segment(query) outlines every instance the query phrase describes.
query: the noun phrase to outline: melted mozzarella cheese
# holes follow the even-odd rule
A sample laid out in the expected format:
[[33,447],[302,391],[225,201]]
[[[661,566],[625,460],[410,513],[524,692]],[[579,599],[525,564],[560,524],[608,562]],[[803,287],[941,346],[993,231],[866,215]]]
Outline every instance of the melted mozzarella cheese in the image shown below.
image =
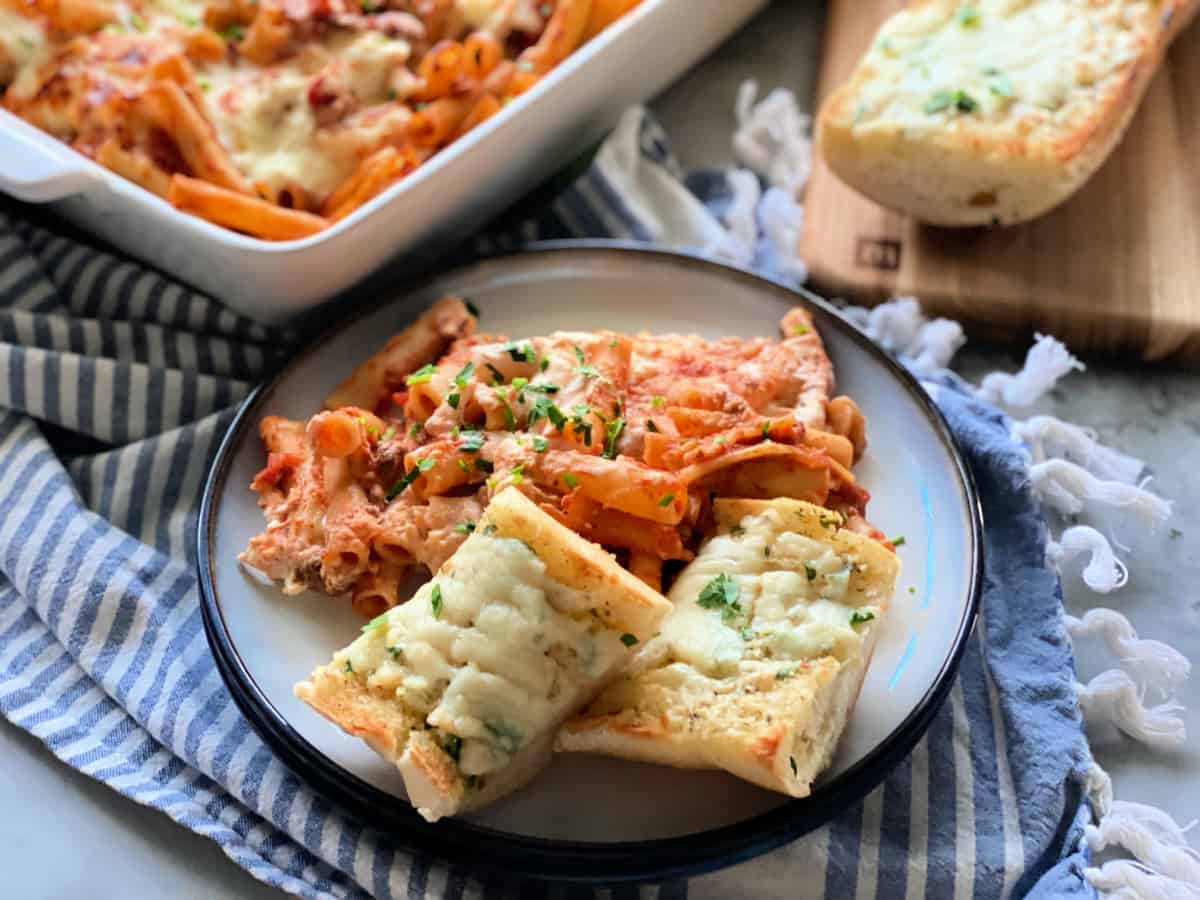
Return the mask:
[[1092,97],[1092,86],[1136,60],[1144,35],[1135,25],[1152,17],[1153,3],[1124,0],[978,0],[969,4],[946,2],[921,4],[890,19],[864,61],[874,76],[863,87],[855,114],[856,126],[865,129],[877,124],[917,131],[943,128],[947,118],[968,113],[989,120],[1016,114],[1046,121],[1066,112],[1073,100]]
[[[858,652],[862,638],[850,622],[858,607],[848,586],[856,561],[837,554],[829,545],[786,529],[780,513],[774,510],[744,520],[738,533],[712,537],[698,557],[682,572],[669,594],[675,609],[663,625],[660,637],[644,653],[659,653],[713,679],[734,675],[745,663],[813,660],[825,656],[846,659]],[[700,606],[699,598],[707,585],[722,575],[734,579],[738,586],[737,608]]]
[[6,84],[13,95],[19,97],[28,97],[37,87],[37,70],[50,56],[51,52],[48,38],[41,24],[0,4],[0,91]]
[[541,560],[522,541],[476,533],[463,544],[448,566],[409,601],[368,625],[363,636],[334,657],[337,665],[348,663],[354,672],[365,674],[373,690],[393,693],[403,704],[424,715],[429,726],[462,739],[459,766],[464,775],[481,775],[502,768],[522,747],[557,724],[602,677],[611,673],[627,653],[619,635],[586,613],[590,606],[587,595],[551,580]]
[[255,182],[264,182],[277,190],[297,184],[316,198],[324,198],[352,174],[363,156],[363,148],[371,148],[409,112],[399,106],[369,122],[356,120],[352,128],[320,127],[308,95],[316,77],[327,77],[350,90],[358,104],[365,105],[387,101],[390,80],[404,65],[411,49],[407,43],[372,32],[337,35],[328,42],[328,54],[303,55],[264,70],[249,66],[214,65],[201,74],[207,112],[237,166]]

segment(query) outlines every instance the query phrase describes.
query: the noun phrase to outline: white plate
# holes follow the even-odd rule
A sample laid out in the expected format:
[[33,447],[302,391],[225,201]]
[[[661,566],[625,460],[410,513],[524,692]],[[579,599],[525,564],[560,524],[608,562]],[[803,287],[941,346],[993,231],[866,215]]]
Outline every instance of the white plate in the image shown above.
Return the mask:
[[[447,857],[469,852],[470,861],[545,874],[587,877],[647,877],[717,865],[767,849],[818,824],[877,784],[914,744],[945,696],[974,617],[979,585],[981,527],[972,485],[943,421],[915,382],[824,303],[736,270],[683,255],[644,249],[573,243],[491,260],[435,278],[353,321],[301,354],[283,374],[248,400],[217,457],[201,511],[199,555],[207,625],[215,653],[241,706],[298,771],[343,802]],[[255,425],[266,414],[306,418],[335,384],[434,299],[447,291],[468,297],[479,307],[484,328],[517,338],[563,328],[696,332],[704,337],[776,335],[780,316],[796,302],[810,306],[836,368],[839,391],[854,397],[867,418],[869,448],[856,472],[872,496],[868,515],[888,535],[903,535],[901,579],[860,697],[832,767],[807,801],[791,801],[721,773],[687,772],[579,755],[560,756],[530,787],[465,821],[426,826],[407,807],[397,772],[359,741],[346,736],[293,697],[291,686],[356,636],[362,624],[347,604],[314,594],[291,598],[239,567],[235,557],[264,522],[248,485],[264,460]]]
[[628,106],[656,95],[765,5],[766,0],[648,0],[578,50],[526,94],[345,219],[311,238],[276,244],[241,235],[176,210],[164,200],[109,171],[0,108],[0,190],[32,203],[52,202],[60,213],[126,251],[196,286],[253,319],[277,325],[348,288],[391,259],[410,273],[425,268],[417,263],[439,249],[444,251],[600,138]]

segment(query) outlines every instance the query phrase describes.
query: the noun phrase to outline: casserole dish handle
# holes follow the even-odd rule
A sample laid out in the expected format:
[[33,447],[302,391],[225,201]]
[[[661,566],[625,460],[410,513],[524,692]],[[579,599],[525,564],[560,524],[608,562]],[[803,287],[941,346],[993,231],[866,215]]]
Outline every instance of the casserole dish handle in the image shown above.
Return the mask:
[[27,202],[42,203],[58,200],[67,196],[84,192],[101,182],[86,159],[10,113],[0,110],[0,191]]

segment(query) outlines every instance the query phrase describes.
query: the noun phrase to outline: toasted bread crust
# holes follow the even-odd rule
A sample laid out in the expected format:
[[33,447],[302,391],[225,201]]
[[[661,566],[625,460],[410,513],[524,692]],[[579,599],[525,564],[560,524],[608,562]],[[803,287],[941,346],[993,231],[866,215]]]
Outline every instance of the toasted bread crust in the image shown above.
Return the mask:
[[[1060,110],[1051,113],[1016,99],[999,115],[945,114],[933,126],[886,110],[862,113],[882,78],[894,77],[895,69],[878,48],[895,31],[902,31],[918,16],[940,18],[942,30],[952,30],[957,0],[919,0],[884,24],[877,41],[848,80],[833,92],[818,113],[817,145],[828,166],[841,180],[878,203],[927,223],[946,226],[1010,224],[1034,218],[1066,200],[1098,169],[1122,138],[1171,40],[1195,16],[1200,0],[1168,0],[1133,23],[1130,58],[1093,85],[1085,82]],[[1077,16],[1097,16],[1116,7],[1135,9],[1133,1],[1111,0],[1107,3],[1078,3]],[[1086,69],[1092,61],[1076,57],[1062,62],[1074,69]],[[1033,0],[1024,7],[1054,4],[1060,0]],[[1097,18],[1097,32],[1111,26]]]
[[[830,654],[789,665],[786,672],[762,666],[741,668],[734,675],[716,679],[672,660],[672,652],[661,644],[645,647],[631,666],[584,713],[568,722],[558,734],[556,750],[599,753],[683,768],[723,769],[760,786],[796,797],[808,796],[813,779],[828,765],[859,690],[874,643],[877,621],[860,627],[861,651],[842,659]],[[885,547],[862,535],[840,529],[839,515],[798,500],[720,500],[714,504],[718,533],[728,533],[749,518],[772,510],[787,522],[787,529],[823,542],[840,554],[857,559],[864,567],[852,576],[873,608],[885,611],[898,570],[898,560]]]

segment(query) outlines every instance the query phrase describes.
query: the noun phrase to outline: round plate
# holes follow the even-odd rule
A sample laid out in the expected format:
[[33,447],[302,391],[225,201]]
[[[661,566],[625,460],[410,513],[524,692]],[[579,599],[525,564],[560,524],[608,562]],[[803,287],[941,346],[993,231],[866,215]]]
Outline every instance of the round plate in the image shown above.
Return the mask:
[[[769,850],[823,823],[867,793],[912,749],[946,696],[975,617],[981,582],[981,520],[972,481],[943,419],[915,381],[827,303],[741,271],[688,255],[609,243],[552,243],[433,277],[333,330],[304,351],[274,380],[248,397],[220,448],[205,488],[197,534],[204,624],[218,664],[238,704],[262,735],[299,775],[373,826],[394,832],[400,843],[467,865],[544,878],[611,881],[661,879],[725,866]],[[429,825],[407,803],[397,771],[360,741],[345,735],[292,696],[292,685],[358,635],[361,623],[347,604],[314,593],[291,598],[237,563],[237,555],[264,523],[248,484],[265,461],[256,426],[266,414],[305,419],[346,374],[444,292],[468,296],[479,308],[484,329],[519,337],[569,329],[699,333],[703,336],[776,336],[779,319],[791,305],[809,307],[835,365],[839,391],[853,397],[866,415],[870,447],[855,472],[872,495],[869,518],[889,535],[905,535],[900,582],[860,696],[832,766],[805,800],[791,800],[718,772],[683,771],[583,755],[560,755],[531,785],[481,813]]]

